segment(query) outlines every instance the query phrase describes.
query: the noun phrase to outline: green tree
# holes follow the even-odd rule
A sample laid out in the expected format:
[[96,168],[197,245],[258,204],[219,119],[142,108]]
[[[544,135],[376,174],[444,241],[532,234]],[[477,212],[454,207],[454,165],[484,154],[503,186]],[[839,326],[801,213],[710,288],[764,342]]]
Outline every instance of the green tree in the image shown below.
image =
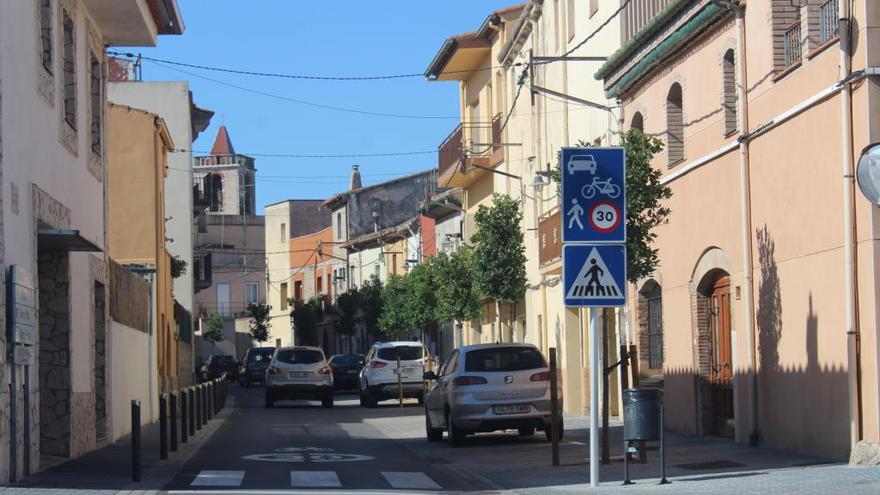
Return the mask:
[[419,264],[412,268],[405,276],[408,280],[409,291],[406,303],[410,306],[408,312],[411,318],[410,327],[422,329],[437,321],[437,302],[435,290],[436,284],[435,264],[430,260]]
[[261,342],[266,342],[269,338],[269,314],[273,307],[265,304],[250,304],[247,308],[251,315],[251,319],[249,323],[250,329],[250,333],[254,341]]
[[360,290],[355,288],[349,290],[344,293],[339,295],[336,302],[339,319],[337,326],[337,331],[348,338],[349,344],[349,348],[351,348],[351,339],[357,329],[357,317],[362,305]]
[[409,300],[411,296],[411,285],[408,277],[399,275],[391,275],[381,292],[382,308],[381,315],[378,322],[378,328],[381,334],[387,336],[396,336],[407,330],[411,330],[414,319],[412,312],[412,305]]
[[380,335],[379,323],[383,310],[383,301],[382,294],[384,289],[384,285],[378,277],[373,276],[359,288],[362,322],[367,335],[376,336]]
[[521,227],[522,213],[519,202],[509,196],[495,193],[493,197],[492,207],[481,205],[475,215],[476,231],[471,239],[474,245],[474,274],[476,287],[481,294],[500,303],[511,305],[511,321],[515,318],[516,304],[524,295],[527,280],[525,266],[526,259],[523,232]]
[[210,342],[213,347],[216,343],[224,340],[224,322],[223,317],[216,313],[212,313],[207,322],[207,328],[203,333],[203,339],[208,342]]
[[465,321],[479,319],[482,315],[483,306],[476,285],[474,274],[474,248],[469,245],[463,245],[451,254],[441,253],[432,259],[435,283],[436,311],[436,321]]
[[304,345],[312,345],[316,344],[317,329],[318,325],[323,319],[323,301],[322,296],[315,296],[307,301],[297,300],[293,301],[291,316],[296,336],[297,343]]

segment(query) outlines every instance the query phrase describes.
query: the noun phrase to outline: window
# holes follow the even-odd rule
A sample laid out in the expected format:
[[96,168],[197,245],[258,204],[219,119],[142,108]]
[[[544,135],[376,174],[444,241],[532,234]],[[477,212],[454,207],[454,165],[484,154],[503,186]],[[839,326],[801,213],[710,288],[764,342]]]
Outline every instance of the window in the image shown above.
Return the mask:
[[682,100],[682,89],[679,83],[674,83],[669,91],[666,104],[667,108],[667,143],[668,162],[670,166],[675,164],[684,159],[683,123]]
[[561,33],[560,30],[560,23],[559,21],[562,14],[560,7],[559,0],[554,0],[554,10],[553,8],[554,16],[554,53],[559,53]]
[[801,8],[793,6],[790,1],[773,0],[772,8],[773,58],[774,70],[780,72],[800,62],[802,53],[801,18]]
[[726,51],[722,61],[723,91],[723,105],[725,124],[725,135],[728,135],[736,131],[738,127],[737,112],[737,99],[735,54],[733,49]]
[[288,283],[281,283],[280,288],[280,310],[288,310]]
[[98,156],[102,155],[103,136],[102,131],[103,108],[102,101],[102,64],[93,54],[90,58],[90,104],[91,116],[90,120],[91,142],[91,151]]
[[246,304],[251,305],[258,304],[259,300],[259,283],[246,283]]
[[217,311],[221,316],[231,316],[230,295],[230,285],[227,283],[216,283]]
[[275,356],[275,360],[282,363],[291,364],[312,364],[324,361],[324,357],[323,352],[318,350],[298,349],[281,349],[283,350],[278,350]]
[[321,276],[318,276],[316,280],[316,294],[321,294],[323,291],[323,281]]
[[209,211],[214,212],[220,212],[223,208],[223,179],[221,175],[213,173],[207,175],[204,180],[204,189],[206,193],[209,204]]
[[65,121],[72,129],[76,130],[77,126],[76,69],[75,25],[73,20],[67,12],[62,10],[63,24],[62,23],[63,33],[63,70],[62,74],[64,103],[63,108]]
[[643,133],[644,133],[644,120],[643,116],[640,112],[636,112],[633,116],[631,121],[630,128],[635,129]]
[[599,0],[590,0],[590,5],[589,16],[592,17],[597,13],[599,6]]
[[838,35],[838,24],[839,0],[828,0],[819,7],[819,44],[821,45],[826,43]]
[[647,322],[648,344],[648,360],[650,369],[662,369],[664,357],[663,334],[662,309],[662,292],[660,286],[655,284],[653,288],[649,293],[645,294],[647,301]]
[[43,68],[50,74],[54,74],[53,65],[53,38],[52,15],[52,0],[39,0],[40,32],[40,60]]
[[496,348],[483,349],[467,352],[465,356],[465,372],[509,372],[543,368],[547,366],[542,354],[532,347],[494,347]]
[[279,242],[284,242],[286,237],[287,231],[286,223],[282,223],[280,224],[279,235]]
[[337,213],[336,218],[337,229],[336,230],[337,240],[341,240],[343,238],[341,213]]
[[570,41],[574,38],[575,34],[575,23],[576,19],[575,14],[575,0],[568,0],[567,3],[566,19],[567,21],[567,29],[568,41]]
[[424,355],[424,349],[420,346],[396,346],[392,347],[380,348],[377,354],[378,358],[387,361],[396,361],[399,357],[401,361],[409,361],[422,359]]
[[294,283],[294,299],[297,300],[302,300],[303,296],[302,289],[302,283],[301,281],[297,281],[295,282]]

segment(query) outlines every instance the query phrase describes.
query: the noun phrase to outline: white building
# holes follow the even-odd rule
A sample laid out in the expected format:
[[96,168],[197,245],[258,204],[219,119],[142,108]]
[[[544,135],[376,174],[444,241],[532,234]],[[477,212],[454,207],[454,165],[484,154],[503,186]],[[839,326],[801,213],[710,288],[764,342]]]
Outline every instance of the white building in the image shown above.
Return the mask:
[[[0,2],[0,195],[2,231],[0,238],[0,265],[6,270],[16,269],[16,342],[7,342],[5,297],[0,297],[0,318],[4,323],[0,338],[0,465],[0,483],[21,478],[41,469],[41,454],[74,458],[100,446],[113,428],[108,414],[112,359],[105,351],[113,336],[107,332],[108,311],[106,209],[105,46],[120,45],[155,46],[158,34],[182,34],[183,26],[175,0],[117,0],[111,3],[92,0],[18,0]],[[7,349],[15,348],[15,359],[7,359]],[[10,397],[9,389],[25,391]]]

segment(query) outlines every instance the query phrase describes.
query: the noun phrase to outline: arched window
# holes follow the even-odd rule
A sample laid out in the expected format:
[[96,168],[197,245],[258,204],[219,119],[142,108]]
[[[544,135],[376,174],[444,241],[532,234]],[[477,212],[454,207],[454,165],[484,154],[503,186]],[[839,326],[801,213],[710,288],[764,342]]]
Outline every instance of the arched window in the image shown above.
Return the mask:
[[667,146],[668,162],[670,166],[674,165],[685,158],[684,151],[684,138],[682,102],[682,89],[679,83],[674,83],[668,92],[666,104],[667,118]]
[[639,310],[640,344],[642,348],[643,362],[650,370],[662,370],[664,361],[663,317],[662,312],[662,292],[661,287],[655,280],[648,281],[639,293]]
[[632,129],[636,129],[644,134],[644,120],[643,116],[640,112],[636,112],[633,116],[631,121],[630,128]]
[[342,227],[342,222],[341,213],[337,213],[336,219],[337,227],[337,240],[341,240],[343,238]]
[[737,107],[736,68],[735,54],[732,48],[725,53],[722,61],[723,91],[723,106],[725,122],[725,135],[729,135],[738,129]]
[[221,175],[212,173],[206,176],[204,180],[204,190],[209,203],[209,210],[212,212],[218,212],[222,211],[223,201],[223,180]]

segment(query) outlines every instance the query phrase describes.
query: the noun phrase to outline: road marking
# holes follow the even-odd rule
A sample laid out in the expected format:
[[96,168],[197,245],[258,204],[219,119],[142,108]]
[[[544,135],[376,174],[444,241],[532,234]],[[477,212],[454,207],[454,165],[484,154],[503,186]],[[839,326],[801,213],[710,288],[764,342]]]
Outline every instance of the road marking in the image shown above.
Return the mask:
[[382,476],[388,481],[392,488],[399,489],[411,489],[434,490],[441,490],[440,486],[425,474],[420,472],[381,472]]
[[240,487],[246,471],[214,471],[202,470],[191,483],[190,486],[217,486]]
[[341,483],[335,471],[291,471],[291,487],[298,487],[327,488],[341,488]]

